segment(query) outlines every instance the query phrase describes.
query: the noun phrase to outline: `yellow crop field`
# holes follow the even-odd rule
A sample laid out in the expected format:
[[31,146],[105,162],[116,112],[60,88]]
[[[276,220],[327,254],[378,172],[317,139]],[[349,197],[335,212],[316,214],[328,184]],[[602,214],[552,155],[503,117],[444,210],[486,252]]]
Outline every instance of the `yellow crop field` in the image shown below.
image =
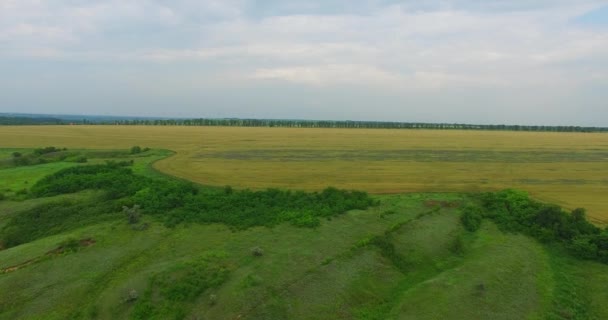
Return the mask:
[[372,193],[394,193],[420,191],[480,191],[507,188],[519,188],[527,191],[536,198],[556,203],[568,208],[586,207],[592,219],[599,223],[608,223],[608,134],[487,131],[393,130],[377,129],[321,129],[217,127],[103,126],[0,126],[0,147],[30,147],[53,146],[73,148],[125,148],[135,145],[174,150],[177,155],[155,163],[157,170],[207,185],[230,185],[243,188],[281,187],[307,190],[320,189],[330,185],[335,187],[365,190]]

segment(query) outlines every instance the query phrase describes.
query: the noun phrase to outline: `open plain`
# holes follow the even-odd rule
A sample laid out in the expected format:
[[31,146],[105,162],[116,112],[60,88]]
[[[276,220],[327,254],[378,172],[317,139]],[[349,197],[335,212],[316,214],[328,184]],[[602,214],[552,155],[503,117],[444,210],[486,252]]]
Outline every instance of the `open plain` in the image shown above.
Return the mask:
[[177,154],[154,164],[155,168],[163,172],[203,184],[257,189],[273,187],[307,190],[319,190],[327,186],[362,190],[378,194],[413,192],[452,192],[491,191],[506,188],[515,188],[528,191],[533,197],[569,208],[584,207],[593,221],[604,225],[608,220],[608,158],[608,135],[597,133],[575,133],[487,131],[349,129],[273,128],[215,127],[139,126],[2,126],[0,130],[0,147],[37,147],[49,145],[72,148],[116,149],[139,145],[173,150]]

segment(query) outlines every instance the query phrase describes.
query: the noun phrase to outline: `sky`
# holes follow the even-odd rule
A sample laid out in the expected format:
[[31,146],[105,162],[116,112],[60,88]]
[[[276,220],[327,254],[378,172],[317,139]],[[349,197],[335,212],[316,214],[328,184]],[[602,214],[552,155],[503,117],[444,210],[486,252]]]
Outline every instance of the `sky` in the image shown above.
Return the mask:
[[339,0],[0,0],[0,112],[177,117],[215,117],[356,120],[424,122],[608,126],[608,1],[582,0],[459,0],[451,1]]

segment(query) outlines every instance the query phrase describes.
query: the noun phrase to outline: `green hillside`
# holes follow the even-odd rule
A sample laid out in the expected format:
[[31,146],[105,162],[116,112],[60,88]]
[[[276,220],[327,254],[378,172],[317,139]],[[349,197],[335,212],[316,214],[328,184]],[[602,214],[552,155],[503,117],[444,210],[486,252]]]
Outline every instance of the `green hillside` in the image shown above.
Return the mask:
[[[497,216],[482,215],[480,226],[473,231],[463,225],[462,213],[480,202],[477,195],[425,193],[378,196],[332,189],[317,193],[289,192],[284,190],[248,191],[196,186],[155,172],[149,164],[172,153],[161,150],[103,152],[87,150],[52,151],[69,153],[52,160],[37,161],[36,150],[0,150],[0,194],[0,237],[4,249],[0,250],[0,319],[608,319],[608,265],[575,257],[564,243],[539,239],[532,228],[515,228]],[[16,151],[36,162],[20,166],[11,160]],[[88,187],[75,190],[74,185]]]

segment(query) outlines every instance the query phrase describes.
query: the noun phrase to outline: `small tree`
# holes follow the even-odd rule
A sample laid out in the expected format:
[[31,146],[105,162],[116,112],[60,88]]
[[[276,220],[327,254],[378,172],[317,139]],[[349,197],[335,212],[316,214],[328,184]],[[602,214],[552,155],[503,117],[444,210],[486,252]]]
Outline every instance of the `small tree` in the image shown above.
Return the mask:
[[133,154],[137,154],[142,152],[142,150],[140,146],[134,146],[130,149],[130,153]]
[[123,206],[123,213],[127,216],[129,224],[136,224],[139,222],[140,216],[140,206],[136,204],[132,208],[126,207],[128,206]]
[[23,155],[19,152],[13,152],[12,155],[14,158],[18,158],[22,156]]

